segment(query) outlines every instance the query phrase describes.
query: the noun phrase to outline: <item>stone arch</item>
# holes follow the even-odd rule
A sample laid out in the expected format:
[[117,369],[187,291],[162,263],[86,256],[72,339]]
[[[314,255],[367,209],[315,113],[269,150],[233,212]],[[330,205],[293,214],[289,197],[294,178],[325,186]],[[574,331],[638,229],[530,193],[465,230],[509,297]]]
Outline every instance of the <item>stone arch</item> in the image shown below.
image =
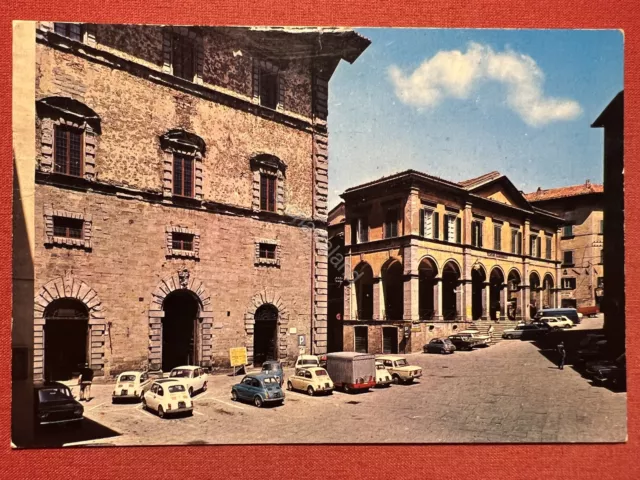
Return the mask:
[[522,276],[520,272],[517,268],[513,267],[509,270],[509,271],[507,276],[505,277],[507,280],[507,282],[509,278],[512,277],[512,274],[516,275],[519,281],[519,283],[522,283]]
[[401,259],[397,257],[391,256],[381,265],[380,270],[378,274],[378,277],[382,277],[383,273],[384,272],[390,268],[393,264],[397,262],[401,265],[403,265],[402,261]]
[[457,272],[461,277],[462,273],[462,268],[459,262],[453,258],[450,258],[443,263],[442,273],[444,273],[444,271],[447,266],[451,264],[454,268],[455,269],[457,269]]
[[543,278],[542,291],[542,308],[555,307],[555,298],[553,294],[553,290],[555,285],[554,279],[552,274],[546,273]]
[[201,308],[198,314],[198,332],[201,337],[200,366],[211,366],[213,339],[212,331],[213,325],[213,316],[210,293],[205,289],[203,282],[192,276],[186,268],[162,279],[152,294],[148,315],[149,321],[149,369],[154,370],[162,370],[162,321],[165,313],[163,307],[164,300],[171,293],[177,290],[188,290],[197,297]]
[[403,263],[395,257],[390,257],[382,266],[380,275],[382,286],[381,290],[382,296],[382,300],[381,304],[385,306],[382,317],[386,320],[402,320],[404,307],[404,280]]
[[500,265],[496,264],[495,264],[487,271],[489,271],[489,275],[490,277],[494,270],[496,270],[500,272],[504,281],[506,281],[507,275],[504,270]]
[[354,268],[353,283],[355,298],[355,310],[356,318],[360,320],[370,320],[373,318],[374,304],[373,292],[375,280],[372,267],[367,261],[362,261]]
[[253,363],[253,356],[255,324],[255,315],[259,308],[265,305],[270,305],[276,308],[278,312],[277,325],[278,359],[287,359],[287,336],[289,320],[289,312],[287,307],[279,294],[269,289],[265,289],[253,297],[244,315],[246,336],[245,345],[247,349],[247,360],[250,364]]
[[432,267],[434,267],[435,271],[435,276],[437,277],[440,273],[440,268],[436,259],[432,256],[427,254],[420,258],[420,259],[418,263],[419,267],[424,261],[428,261],[430,262]]
[[46,324],[45,313],[49,304],[60,299],[75,299],[81,302],[86,307],[89,317],[89,322],[88,362],[97,375],[104,375],[104,351],[106,324],[102,303],[96,291],[85,282],[74,277],[70,271],[54,279],[45,284],[34,298],[34,379],[41,380],[44,375],[44,358],[46,353],[44,346],[44,328]]

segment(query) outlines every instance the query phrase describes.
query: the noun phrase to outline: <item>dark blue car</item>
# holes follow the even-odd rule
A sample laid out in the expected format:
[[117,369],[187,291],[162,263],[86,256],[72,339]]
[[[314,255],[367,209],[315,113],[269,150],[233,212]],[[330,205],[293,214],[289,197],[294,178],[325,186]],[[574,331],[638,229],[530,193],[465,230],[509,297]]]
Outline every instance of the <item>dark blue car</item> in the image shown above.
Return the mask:
[[252,401],[256,407],[262,407],[265,403],[272,404],[283,404],[285,395],[280,386],[279,381],[275,376],[261,373],[259,374],[253,374],[245,376],[239,384],[232,386],[231,396],[234,401]]

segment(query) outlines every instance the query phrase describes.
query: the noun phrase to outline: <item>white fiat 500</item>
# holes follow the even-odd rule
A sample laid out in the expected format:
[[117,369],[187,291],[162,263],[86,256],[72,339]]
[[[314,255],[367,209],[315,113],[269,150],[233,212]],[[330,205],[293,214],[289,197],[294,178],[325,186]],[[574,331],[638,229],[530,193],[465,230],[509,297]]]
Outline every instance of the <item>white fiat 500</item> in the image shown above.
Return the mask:
[[193,404],[182,381],[175,379],[165,378],[154,381],[148,391],[144,394],[142,402],[144,409],[155,411],[160,418],[164,418],[168,415],[183,413],[193,414]]
[[150,388],[152,381],[147,372],[127,371],[120,374],[117,378],[116,384],[112,393],[112,402],[116,402],[120,400],[129,399],[139,399],[141,400],[145,392]]
[[180,366],[171,370],[169,378],[182,381],[187,389],[190,396],[193,396],[195,392],[206,391],[208,376],[203,368],[195,366]]

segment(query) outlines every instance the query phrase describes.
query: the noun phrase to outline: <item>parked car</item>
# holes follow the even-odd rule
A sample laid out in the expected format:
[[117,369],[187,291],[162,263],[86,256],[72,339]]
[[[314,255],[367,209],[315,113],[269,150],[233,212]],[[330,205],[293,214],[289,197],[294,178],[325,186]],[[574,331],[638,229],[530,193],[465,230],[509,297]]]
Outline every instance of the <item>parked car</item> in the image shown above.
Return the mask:
[[460,332],[459,331],[458,335],[465,337],[469,339],[473,342],[473,347],[485,346],[489,346],[492,341],[491,336],[487,335],[481,335],[478,330],[464,330]]
[[597,305],[592,305],[594,306],[585,306],[577,308],[578,316],[583,315],[589,317],[595,317],[599,314],[599,309]]
[[271,375],[275,377],[279,381],[279,385],[282,387],[284,380],[285,375],[284,374],[282,363],[278,361],[272,360],[268,360],[270,361],[265,361],[262,365],[261,373]]
[[537,312],[534,317],[534,320],[540,320],[544,318],[553,317],[566,316],[576,325],[580,324],[580,319],[577,310],[574,308],[550,308],[546,309],[542,309]]
[[43,382],[34,384],[34,397],[35,417],[38,426],[53,424],[68,424],[79,425],[83,419],[84,408],[79,402],[74,399],[71,391],[68,386],[58,382]]
[[606,335],[602,334],[596,334],[590,333],[592,334],[587,334],[579,343],[579,347],[581,348],[585,348],[596,343],[597,342],[602,340],[606,340]]
[[330,377],[324,368],[316,367],[311,367],[307,368],[301,368],[296,370],[295,375],[291,376],[287,382],[287,390],[298,390],[305,391],[310,397],[317,393],[321,393],[332,394],[334,387],[334,385]]
[[470,336],[455,334],[449,336],[448,339],[455,346],[457,351],[471,351],[478,343],[478,341],[473,339]]
[[606,338],[589,343],[586,347],[579,349],[576,353],[576,364],[584,364],[588,362],[601,359],[605,357],[607,342]]
[[327,364],[326,369],[336,388],[342,388],[347,394],[355,391],[366,390],[376,385],[376,377],[375,356],[370,354],[354,352],[335,352],[327,354]]
[[145,392],[151,387],[152,381],[147,372],[127,371],[122,373],[117,377],[116,384],[112,393],[112,402],[115,403],[120,400],[127,399],[137,399],[141,400]]
[[144,409],[155,411],[160,418],[164,418],[168,415],[183,413],[192,414],[193,410],[193,403],[189,396],[185,385],[180,378],[163,378],[154,381],[149,390],[144,393],[142,403]]
[[384,386],[386,387],[390,386],[393,381],[391,375],[386,368],[382,362],[376,360],[375,364],[376,370],[376,387],[380,387]]
[[284,403],[285,395],[281,388],[277,379],[273,375],[262,374],[253,374],[245,376],[240,383],[232,386],[231,397],[233,401],[252,401],[256,407],[260,408],[265,404],[278,404],[280,405]]
[[615,386],[626,386],[626,356],[624,353],[614,360],[604,360],[589,362],[586,370],[588,375],[592,377],[594,383],[614,385]]
[[424,353],[438,353],[443,354],[452,353],[456,350],[456,346],[448,339],[434,338],[429,343],[424,345],[423,348]]
[[548,327],[542,328],[538,325],[532,324],[518,324],[515,328],[511,329],[506,329],[503,331],[502,338],[507,339],[531,339],[536,338],[541,335],[548,332]]
[[169,378],[182,380],[190,396],[193,396],[195,392],[206,391],[207,387],[208,375],[203,368],[195,366],[180,366],[171,370]]
[[314,355],[299,355],[296,360],[294,367],[296,368],[319,367],[320,365],[318,356]]
[[319,360],[319,366],[323,368],[326,368],[327,358],[326,354],[325,354],[318,356]]
[[378,356],[377,360],[383,363],[386,369],[391,373],[393,381],[396,383],[400,383],[411,384],[416,379],[422,377],[422,371],[421,367],[408,364],[407,360],[403,357],[399,356],[386,355],[384,356]]
[[574,324],[568,317],[564,316],[558,317],[544,317],[543,322],[547,324],[551,330],[558,330],[564,328],[571,328]]

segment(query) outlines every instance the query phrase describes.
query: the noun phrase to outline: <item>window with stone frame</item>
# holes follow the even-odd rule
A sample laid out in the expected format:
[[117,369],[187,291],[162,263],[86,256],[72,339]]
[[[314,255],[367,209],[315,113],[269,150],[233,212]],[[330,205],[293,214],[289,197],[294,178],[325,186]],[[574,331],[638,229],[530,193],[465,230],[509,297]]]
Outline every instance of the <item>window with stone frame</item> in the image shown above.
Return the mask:
[[552,238],[550,234],[546,234],[546,247],[545,258],[549,260],[552,258]]
[[385,216],[384,227],[384,238],[390,238],[397,237],[398,235],[399,210],[395,207],[387,209]]
[[171,130],[160,137],[160,145],[164,153],[163,172],[163,195],[168,198],[179,198],[203,200],[203,164],[202,160],[206,152],[206,145],[203,139],[196,134],[179,129]]
[[284,193],[284,184],[285,180],[286,164],[276,156],[268,154],[258,154],[251,158],[250,167],[253,173],[253,183],[252,190],[253,194],[252,209],[257,212],[262,211],[283,214],[285,210]]
[[502,224],[500,223],[494,222],[494,250],[501,251],[502,249]]
[[254,264],[257,266],[271,266],[280,267],[280,244],[278,240],[268,239],[255,239],[255,253]]
[[36,109],[38,117],[37,128],[39,136],[39,155],[37,161],[37,170],[42,173],[50,173],[66,175],[92,181],[96,179],[96,156],[99,136],[101,132],[100,118],[93,110],[84,104],[74,99],[66,97],[47,97],[36,101]]
[[202,35],[197,28],[193,27],[179,26],[164,26],[163,53],[163,71],[172,75],[178,78],[199,84],[203,84],[203,70],[204,60]]
[[259,243],[259,257],[262,259],[276,259],[276,250],[277,246],[273,244],[263,243]]
[[199,258],[200,236],[197,231],[181,226],[171,225],[166,227],[166,241],[167,257],[185,257],[197,259]]
[[575,290],[576,288],[576,278],[574,277],[562,277],[561,282],[562,289],[566,289]]
[[82,24],[74,23],[65,23],[58,22],[54,23],[54,32],[60,35],[71,39],[77,41],[83,41],[84,33],[84,29]]
[[571,250],[566,250],[568,251],[563,251],[563,260],[562,265],[565,266],[573,266],[574,264],[574,252]]
[[55,237],[59,237],[77,239],[82,239],[83,237],[84,220],[80,219],[65,217],[53,216],[53,233]]
[[89,214],[59,209],[54,209],[52,205],[45,205],[44,212],[44,221],[45,245],[50,246],[78,247],[84,249],[89,250],[93,247],[91,241],[92,235],[92,216]]
[[254,59],[253,72],[253,94],[255,101],[261,105],[271,109],[284,109],[285,95],[284,79],[279,67],[271,61]]

